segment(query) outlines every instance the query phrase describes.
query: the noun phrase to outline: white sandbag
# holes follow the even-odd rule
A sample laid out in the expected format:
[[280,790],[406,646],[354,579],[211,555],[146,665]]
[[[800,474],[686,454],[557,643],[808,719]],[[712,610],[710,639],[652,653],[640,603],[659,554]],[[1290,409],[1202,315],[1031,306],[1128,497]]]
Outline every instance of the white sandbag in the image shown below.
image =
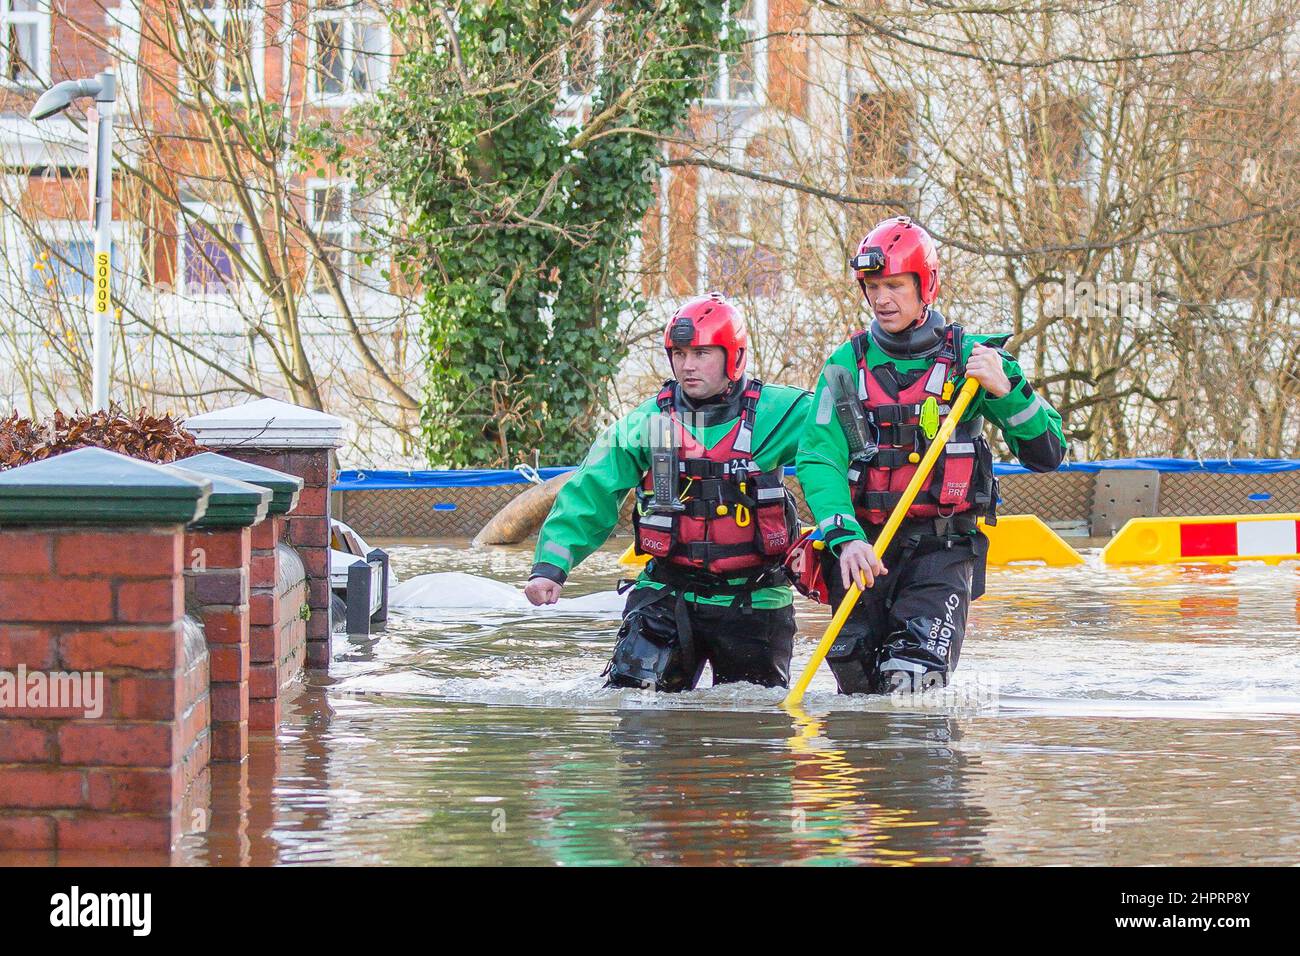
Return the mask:
[[570,598],[562,598],[554,605],[535,607],[525,597],[522,590],[512,585],[462,572],[444,572],[420,575],[390,589],[389,609],[414,613],[433,611],[474,609],[493,611],[574,614],[619,618],[626,598],[611,590]]
[[501,610],[526,610],[532,607],[520,590],[509,584],[461,572],[444,572],[419,575],[391,589],[389,603],[390,609],[453,609],[475,608]]
[[537,610],[553,610],[558,612],[617,618],[621,617],[623,608],[626,602],[626,596],[611,590],[570,598],[562,598],[553,606],[537,608]]

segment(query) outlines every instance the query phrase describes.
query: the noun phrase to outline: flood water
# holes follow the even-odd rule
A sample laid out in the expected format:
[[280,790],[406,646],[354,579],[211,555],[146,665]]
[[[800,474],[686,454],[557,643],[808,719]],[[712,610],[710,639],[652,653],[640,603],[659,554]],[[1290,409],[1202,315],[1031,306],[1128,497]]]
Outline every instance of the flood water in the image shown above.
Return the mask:
[[[600,673],[611,650],[617,619],[542,611],[448,610],[420,619],[395,614],[382,638],[367,643],[338,638],[331,677],[303,689],[274,748],[262,740],[244,770],[214,773],[214,812],[209,831],[186,838],[178,859],[192,863],[611,864],[1263,864],[1300,862],[1300,570],[1295,565],[1106,569],[1093,556],[1085,568],[990,568],[988,596],[975,604],[960,667],[948,694],[932,702],[839,697],[827,669],[816,678],[799,718],[778,710],[782,692],[738,684],[673,696],[602,689]],[[391,549],[400,576],[457,570],[517,584],[532,561],[528,550],[424,546]],[[614,549],[592,557],[573,578],[565,594],[607,590],[620,575]],[[803,604],[795,671],[811,652],[828,619],[824,610]]]
[[[188,864],[958,864],[1296,864],[1300,859],[1300,571],[1296,565],[1104,569],[1093,554],[1084,568],[990,568],[987,596],[974,605],[959,670],[947,695],[932,701],[839,697],[824,667],[796,718],[776,708],[783,692],[739,684],[675,695],[603,690],[600,673],[612,649],[616,618],[547,611],[454,608],[419,619],[395,614],[381,637],[366,643],[337,636],[330,678],[312,680],[288,709],[278,741],[256,740],[247,766],[213,768],[213,808],[206,830],[186,837],[173,861]],[[526,577],[532,554],[524,549],[468,550],[461,545],[391,548],[400,576],[457,570],[518,584]],[[614,549],[594,556],[574,576],[565,594],[607,590],[620,575]],[[825,611],[802,602],[796,674],[829,620]]]

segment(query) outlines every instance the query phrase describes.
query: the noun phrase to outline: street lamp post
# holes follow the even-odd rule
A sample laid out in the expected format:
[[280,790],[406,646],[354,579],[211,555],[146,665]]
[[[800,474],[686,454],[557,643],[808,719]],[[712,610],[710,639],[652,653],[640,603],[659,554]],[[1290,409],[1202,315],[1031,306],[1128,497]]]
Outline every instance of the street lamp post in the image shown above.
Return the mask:
[[88,112],[90,199],[94,241],[92,314],[93,332],[93,397],[95,409],[108,409],[110,373],[110,311],[112,307],[110,292],[112,226],[112,127],[116,90],[115,77],[111,71],[104,71],[92,78],[62,81],[43,92],[30,112],[30,120],[40,121],[57,114],[81,97],[93,97],[95,105]]

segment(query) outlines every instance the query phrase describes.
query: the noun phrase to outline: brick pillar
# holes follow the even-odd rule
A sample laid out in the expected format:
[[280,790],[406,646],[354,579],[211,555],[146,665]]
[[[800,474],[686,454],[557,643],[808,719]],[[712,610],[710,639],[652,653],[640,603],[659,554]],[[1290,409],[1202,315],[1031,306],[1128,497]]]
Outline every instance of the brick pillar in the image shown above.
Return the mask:
[[[304,585],[287,586],[302,580],[301,563],[291,552],[287,557],[280,549],[287,515],[297,507],[304,482],[299,477],[223,455],[203,453],[177,464],[213,476],[219,475],[263,488],[270,492],[266,519],[251,527],[247,582],[248,588],[248,731],[274,733],[279,727],[282,690],[300,675],[306,659],[305,643],[307,622],[299,614],[306,597]],[[281,625],[287,617],[289,626]]]
[[272,491],[228,476],[221,467],[207,467],[203,458],[195,458],[171,467],[180,473],[210,479],[213,485],[206,513],[186,533],[184,545],[187,606],[203,625],[209,653],[212,709],[212,749],[214,761],[243,761],[248,755],[249,710],[249,596],[250,528],[265,519]]
[[[0,849],[102,850],[107,849],[168,850],[189,822],[184,809],[206,773],[209,757],[208,653],[197,627],[185,618],[182,567],[183,526],[205,512],[211,484],[100,449],[87,448],[0,473]],[[43,680],[47,693],[43,701],[31,696]]]
[[282,470],[304,479],[304,487],[296,509],[287,518],[286,543],[292,546],[300,558],[306,575],[306,596],[311,616],[305,621],[306,661],[307,667],[327,669],[330,657],[331,612],[330,563],[330,488],[334,479],[329,448],[284,452]]
[[271,399],[262,399],[229,409],[211,412],[187,420],[185,426],[206,446],[220,450],[222,455],[292,475],[304,481],[297,507],[287,518],[285,540],[298,552],[306,573],[310,618],[306,621],[306,666],[327,669],[330,657],[330,600],[329,555],[330,524],[329,491],[333,478],[330,452],[342,444],[343,421],[334,416]]
[[186,600],[204,627],[210,661],[210,691],[212,703],[212,752],[214,760],[241,761],[247,756],[249,720],[249,616],[247,571],[250,528],[227,530],[190,530],[184,538]]

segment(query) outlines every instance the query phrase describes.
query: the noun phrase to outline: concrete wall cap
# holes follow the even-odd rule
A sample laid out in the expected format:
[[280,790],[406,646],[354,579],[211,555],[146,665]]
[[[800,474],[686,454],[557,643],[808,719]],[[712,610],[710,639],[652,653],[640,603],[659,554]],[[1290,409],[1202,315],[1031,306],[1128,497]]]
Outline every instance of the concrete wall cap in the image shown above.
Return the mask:
[[176,465],[210,476],[222,476],[266,488],[272,493],[267,509],[268,514],[277,515],[288,513],[295,508],[305,483],[301,477],[264,466],[211,452],[204,452],[176,462]]
[[183,425],[204,445],[223,448],[240,447],[256,449],[267,448],[339,448],[343,443],[343,433],[346,423],[336,416],[273,399],[259,399],[237,406],[205,413],[187,419]]
[[132,525],[189,524],[203,517],[214,483],[204,476],[179,474],[176,470],[99,448],[82,448],[0,473],[0,524],[46,524],[57,523]]
[[193,523],[194,527],[202,529],[251,527],[265,519],[272,492],[267,488],[225,476],[205,474],[201,471],[174,464],[166,467],[180,474],[197,479],[207,478],[213,483],[205,514]]

